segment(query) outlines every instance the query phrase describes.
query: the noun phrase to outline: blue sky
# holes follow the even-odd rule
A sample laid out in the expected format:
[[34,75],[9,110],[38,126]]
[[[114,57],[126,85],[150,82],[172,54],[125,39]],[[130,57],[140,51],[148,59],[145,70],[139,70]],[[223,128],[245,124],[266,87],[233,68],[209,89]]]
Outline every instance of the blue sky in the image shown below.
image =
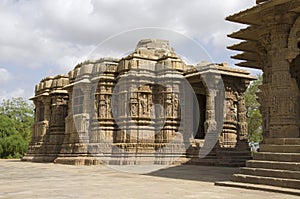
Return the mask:
[[[124,52],[124,49],[133,50],[139,39],[143,39],[152,35],[156,37],[161,35],[153,33],[162,30],[167,33],[173,34],[177,37],[186,36],[188,42],[171,43],[179,53],[184,55],[184,51],[191,51],[191,44],[196,41],[197,45],[203,47],[204,51],[213,62],[226,62],[233,66],[236,61],[229,58],[237,52],[227,50],[226,46],[239,42],[228,38],[226,35],[243,27],[242,25],[227,22],[224,18],[229,15],[253,6],[256,0],[190,0],[186,1],[178,0],[167,1],[163,0],[70,0],[1,0],[0,5],[0,99],[14,97],[21,97],[28,98],[33,95],[35,85],[44,77],[68,72],[78,63],[85,60],[100,42],[110,38],[110,51],[113,55]],[[135,36],[123,42],[117,40],[126,37],[126,33]],[[251,74],[256,74],[260,71],[253,70]],[[194,61],[198,61],[194,53]],[[100,53],[99,56],[106,55]],[[146,30],[147,34],[142,33]]]

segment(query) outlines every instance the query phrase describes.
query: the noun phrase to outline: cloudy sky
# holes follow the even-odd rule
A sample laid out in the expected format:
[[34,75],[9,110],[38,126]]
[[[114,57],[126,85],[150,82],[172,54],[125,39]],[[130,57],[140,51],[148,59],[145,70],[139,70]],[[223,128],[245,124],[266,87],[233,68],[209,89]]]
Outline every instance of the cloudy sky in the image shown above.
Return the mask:
[[[104,56],[125,54],[134,48],[139,39],[150,37],[172,38],[171,44],[184,58],[188,51],[193,62],[209,59],[214,62],[227,62],[233,66],[235,61],[229,58],[236,52],[227,51],[226,47],[238,41],[227,38],[226,35],[237,30],[243,26],[225,21],[224,18],[229,15],[253,6],[255,0],[190,0],[186,1],[180,0],[52,0],[0,0],[0,99],[20,96],[26,98],[32,96],[34,91],[34,85],[40,81],[43,77],[67,72],[73,68],[75,64],[91,57],[91,53],[100,48],[100,52],[95,56]],[[205,55],[196,58],[201,47]],[[184,37],[186,42],[177,42]],[[259,71],[252,71],[253,75]]]

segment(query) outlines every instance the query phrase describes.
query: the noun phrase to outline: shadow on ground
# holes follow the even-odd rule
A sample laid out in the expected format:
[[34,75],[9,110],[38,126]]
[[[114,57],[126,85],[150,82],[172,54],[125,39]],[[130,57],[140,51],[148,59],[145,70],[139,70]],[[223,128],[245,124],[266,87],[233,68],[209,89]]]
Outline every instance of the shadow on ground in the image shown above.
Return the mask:
[[177,165],[179,166],[174,166],[167,168],[158,170],[144,175],[169,178],[177,179],[192,180],[208,182],[223,181],[229,181],[231,178],[233,173],[236,173],[239,169],[240,168],[224,167],[210,166],[188,165]]

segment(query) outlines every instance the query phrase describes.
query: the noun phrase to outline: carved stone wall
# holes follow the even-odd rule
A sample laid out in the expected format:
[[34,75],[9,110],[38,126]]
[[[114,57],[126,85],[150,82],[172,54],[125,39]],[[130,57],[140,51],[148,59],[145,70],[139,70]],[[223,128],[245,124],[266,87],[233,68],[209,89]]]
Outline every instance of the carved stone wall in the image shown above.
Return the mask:
[[68,76],[64,75],[57,75],[59,76],[45,78],[37,85],[35,91],[36,95],[32,99],[35,105],[35,121],[33,127],[32,137],[26,156],[22,159],[26,160],[37,161],[54,161],[57,157],[60,152],[60,150],[65,133],[65,118],[67,115],[67,111],[68,107],[67,104],[69,99],[68,96],[68,92],[63,88],[69,84],[69,80]]
[[[225,83],[225,102],[223,131],[217,144],[221,148],[236,148],[238,144],[247,139],[247,125],[245,121],[245,107],[243,94],[249,81],[253,79],[247,71],[235,70],[221,64],[200,68],[201,74],[200,76],[193,66],[187,66],[175,53],[166,40],[141,40],[134,52],[121,59],[106,58],[80,63],[67,75],[45,78],[37,85],[35,95],[32,99],[36,107],[32,140],[24,160],[43,161],[71,164],[97,164],[101,163],[114,164],[167,164],[174,161],[174,158],[182,156],[190,145],[196,130],[195,126],[203,126],[203,139],[208,132],[217,130],[217,120],[223,117],[223,111],[216,112],[217,99],[221,94],[217,87],[211,88],[205,88],[204,76],[214,70],[223,74],[212,82],[213,85],[222,79]],[[192,84],[195,92],[200,89],[205,102],[196,102],[188,95],[184,83],[187,79]],[[193,112],[197,106],[201,105],[201,122],[193,120]]]

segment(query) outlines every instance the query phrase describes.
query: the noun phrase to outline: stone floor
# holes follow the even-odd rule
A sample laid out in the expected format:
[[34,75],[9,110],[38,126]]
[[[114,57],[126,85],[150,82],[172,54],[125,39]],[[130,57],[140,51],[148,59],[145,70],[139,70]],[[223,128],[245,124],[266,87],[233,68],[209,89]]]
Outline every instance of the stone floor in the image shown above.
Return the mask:
[[22,162],[18,160],[0,160],[0,198],[66,198],[141,198],[145,199],[150,198],[164,198],[216,198],[231,198],[229,199],[251,198],[255,199],[262,198],[282,199],[293,198],[299,198],[297,196],[254,190],[214,186],[214,181],[224,181],[229,180],[231,175],[236,169],[223,167],[191,166],[191,165],[175,166],[163,169],[146,174],[137,174],[122,172],[103,166],[79,166]]

